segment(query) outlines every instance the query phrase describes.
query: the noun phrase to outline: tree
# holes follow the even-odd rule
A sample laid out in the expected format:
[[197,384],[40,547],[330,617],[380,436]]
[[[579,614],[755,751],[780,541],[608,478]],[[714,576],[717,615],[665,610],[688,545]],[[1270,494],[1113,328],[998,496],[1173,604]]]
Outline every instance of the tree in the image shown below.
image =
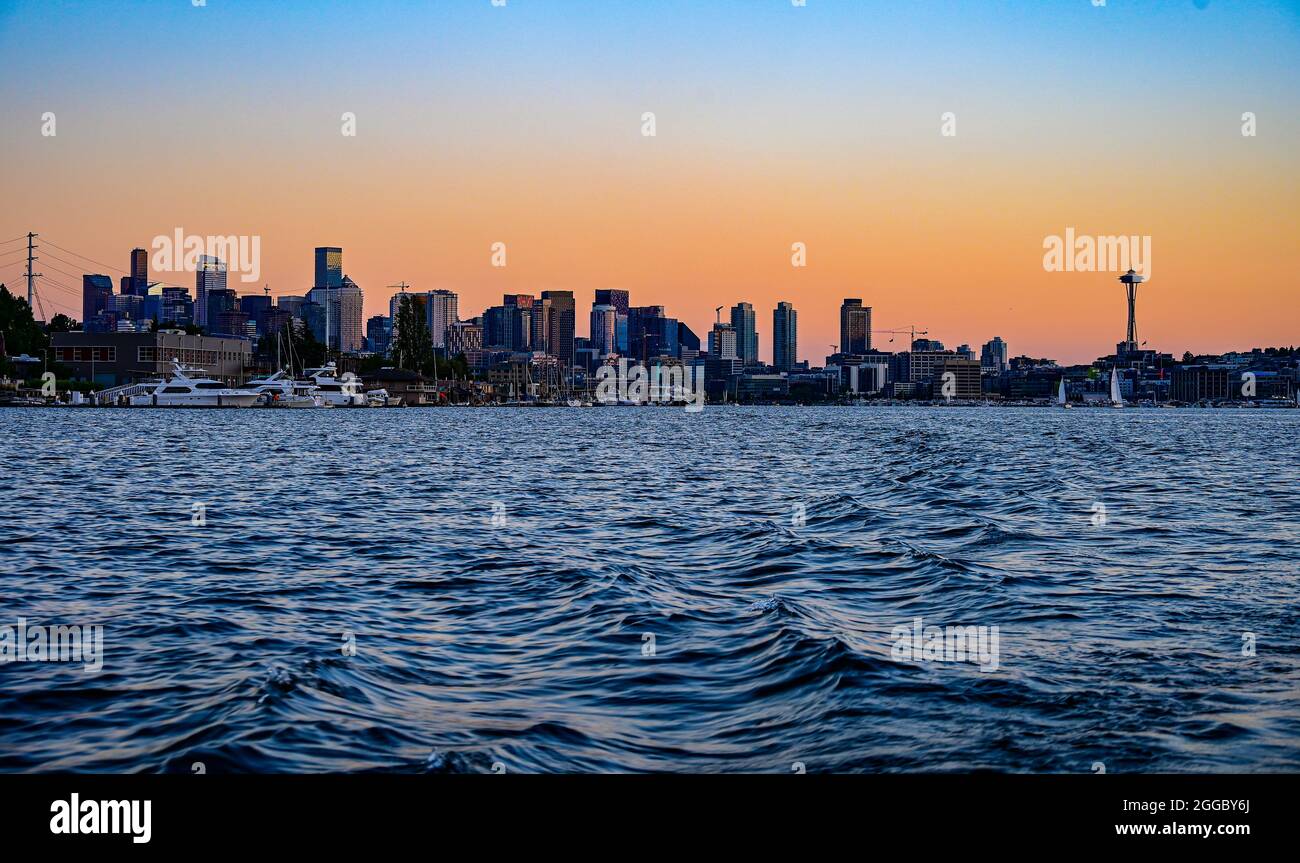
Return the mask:
[[49,346],[49,338],[35,321],[31,308],[25,300],[12,294],[5,285],[0,284],[0,336],[3,340],[8,355],[18,355],[25,354],[37,356]]
[[46,329],[47,333],[76,331],[82,329],[82,325],[77,321],[64,314],[60,313],[53,316],[47,325]]
[[415,371],[424,374],[432,374],[435,367],[435,358],[431,336],[418,306],[408,295],[402,295],[394,325],[396,335],[391,350],[399,368]]

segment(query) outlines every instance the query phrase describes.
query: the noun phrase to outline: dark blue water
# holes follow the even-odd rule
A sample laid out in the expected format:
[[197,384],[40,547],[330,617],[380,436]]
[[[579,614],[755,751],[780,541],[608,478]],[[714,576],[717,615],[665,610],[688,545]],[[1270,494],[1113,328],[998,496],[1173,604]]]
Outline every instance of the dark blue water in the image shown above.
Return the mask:
[[[675,409],[291,411],[0,410],[5,516],[0,525],[0,624],[104,624],[105,659],[97,675],[69,662],[0,664],[0,769],[11,771],[765,771],[1006,771],[1231,771],[1300,770],[1300,411],[709,408],[697,416]],[[999,627],[998,669],[984,672],[974,661],[898,661],[892,629],[919,616],[925,625]],[[206,505],[206,525],[192,525],[194,503]]]

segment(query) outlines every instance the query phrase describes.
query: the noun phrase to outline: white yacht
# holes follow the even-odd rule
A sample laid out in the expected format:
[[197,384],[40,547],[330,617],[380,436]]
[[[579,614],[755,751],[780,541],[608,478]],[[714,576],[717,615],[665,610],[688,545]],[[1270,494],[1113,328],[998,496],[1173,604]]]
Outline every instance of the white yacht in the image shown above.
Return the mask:
[[319,397],[324,405],[335,407],[366,407],[368,403],[366,397],[361,391],[361,381],[349,373],[341,380],[337,375],[337,368],[333,361],[322,367],[305,370],[305,374],[316,387],[315,395]]
[[285,408],[313,408],[322,406],[322,401],[316,394],[318,387],[313,383],[296,381],[280,370],[267,377],[251,380],[244,387],[259,393],[259,403],[270,407]]
[[251,407],[258,399],[260,394],[250,389],[234,388],[215,380],[194,375],[201,374],[203,370],[184,367],[174,359],[172,377],[154,384],[152,391],[130,396],[129,402],[131,406],[180,407]]

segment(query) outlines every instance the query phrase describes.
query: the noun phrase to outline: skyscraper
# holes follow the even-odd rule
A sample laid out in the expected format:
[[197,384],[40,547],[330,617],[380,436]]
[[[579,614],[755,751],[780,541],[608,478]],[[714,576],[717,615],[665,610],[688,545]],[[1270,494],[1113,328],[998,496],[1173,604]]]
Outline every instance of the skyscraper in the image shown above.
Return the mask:
[[542,291],[543,302],[549,300],[549,316],[547,340],[549,353],[559,359],[566,372],[573,366],[575,357],[574,350],[576,311],[576,304],[572,291]]
[[737,335],[734,325],[718,322],[713,327],[709,334],[708,347],[710,356],[714,358],[729,359],[739,359],[737,351]]
[[630,295],[628,291],[616,289],[596,289],[593,305],[609,305],[614,307],[618,314],[626,316],[629,310]]
[[320,288],[340,288],[343,282],[342,257],[342,249],[338,247],[316,247],[315,252],[315,279],[313,287]]
[[745,366],[756,366],[759,361],[759,349],[755,313],[752,305],[747,302],[740,302],[731,308],[731,323],[735,332],[736,344],[736,354],[742,361]]
[[797,363],[797,313],[790,302],[783,301],[778,303],[773,314],[773,365],[777,371],[791,371]]
[[618,312],[614,306],[607,304],[598,304],[593,306],[590,317],[590,342],[592,347],[598,351],[598,356],[603,357],[616,352],[617,346],[617,324]]
[[131,267],[130,271],[132,294],[143,297],[148,294],[148,254],[146,250],[141,248],[134,248],[131,253]]
[[440,289],[429,293],[426,307],[427,323],[434,349],[446,349],[446,335],[448,328],[459,321],[458,312],[458,295],[452,291]]
[[196,272],[196,285],[194,305],[195,325],[206,327],[217,323],[209,318],[209,293],[218,290],[225,290],[227,286],[227,269],[225,263],[215,256],[201,255]]
[[1000,373],[1007,370],[1009,354],[1008,346],[999,335],[983,345],[981,352],[981,366],[983,370],[995,373]]
[[872,350],[871,332],[872,326],[872,307],[863,307],[861,299],[847,298],[842,301],[840,312],[840,353],[860,356]]
[[113,293],[113,283],[112,278],[106,275],[94,274],[83,275],[83,294],[82,321],[84,330],[88,332],[93,330],[95,317],[107,309],[108,299]]

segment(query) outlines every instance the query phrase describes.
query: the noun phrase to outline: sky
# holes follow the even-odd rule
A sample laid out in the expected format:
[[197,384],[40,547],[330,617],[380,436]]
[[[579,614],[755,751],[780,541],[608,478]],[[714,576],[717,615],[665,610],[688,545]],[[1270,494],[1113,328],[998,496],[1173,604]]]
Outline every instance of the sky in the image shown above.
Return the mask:
[[[1014,354],[1082,363],[1111,352],[1124,335],[1126,307],[1117,272],[1047,272],[1044,241],[1062,235],[1150,237],[1150,278],[1138,295],[1139,340],[1174,354],[1300,343],[1300,0],[908,0],[806,0],[508,0],[503,8],[487,0],[205,0],[0,0],[0,282],[22,286],[20,243],[2,243],[34,230],[56,246],[38,264],[47,308],[80,316],[80,273],[123,274],[131,248],[174,234],[260,237],[260,279],[237,290],[301,295],[311,284],[313,247],[342,246],[345,272],[365,290],[366,315],[384,313],[395,284],[456,290],[464,318],[512,293],[574,290],[582,335],[595,288],[629,289],[633,305],[662,305],[704,337],[717,308],[748,300],[757,310],[761,357],[771,359],[772,307],[786,299],[799,311],[799,356],[819,366],[839,338],[839,301],[856,296],[873,308],[876,329],[922,329],[951,348],[1003,336]],[[151,272],[152,279],[193,288],[193,274]],[[906,339],[879,332],[876,346],[901,350]],[[806,266],[791,266],[794,243],[806,247]],[[493,266],[493,243],[505,243],[505,266]],[[355,135],[343,135],[344,113],[355,115]],[[1254,114],[1255,135],[1242,135],[1245,113]]]

